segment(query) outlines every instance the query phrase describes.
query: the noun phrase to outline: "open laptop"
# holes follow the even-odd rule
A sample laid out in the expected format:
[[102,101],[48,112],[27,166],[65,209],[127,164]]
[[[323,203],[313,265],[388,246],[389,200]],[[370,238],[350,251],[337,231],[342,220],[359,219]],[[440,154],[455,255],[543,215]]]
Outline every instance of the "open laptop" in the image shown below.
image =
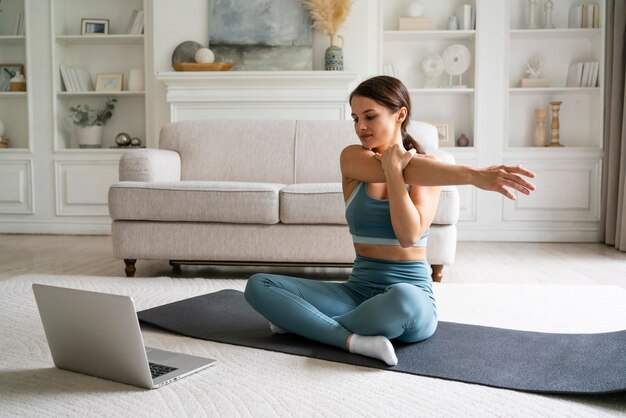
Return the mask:
[[195,372],[213,365],[216,360],[144,347],[143,341],[132,297],[37,284],[33,284],[33,290],[54,363],[56,367],[150,389],[157,388]]

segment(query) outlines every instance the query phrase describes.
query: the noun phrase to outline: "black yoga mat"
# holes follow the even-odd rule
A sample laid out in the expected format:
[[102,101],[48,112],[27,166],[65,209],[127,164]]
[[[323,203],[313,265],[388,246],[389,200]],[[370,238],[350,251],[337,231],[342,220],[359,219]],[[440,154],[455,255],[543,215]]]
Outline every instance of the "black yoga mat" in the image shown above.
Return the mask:
[[354,354],[292,334],[272,335],[269,329],[268,321],[250,307],[245,300],[242,291],[224,290],[137,312],[140,321],[183,335],[208,340],[316,358],[355,365],[523,391],[543,393],[595,394],[626,391],[626,331],[592,334],[562,334],[521,331],[440,321],[435,335],[425,341],[413,344],[394,343],[399,364],[389,368],[383,362]]

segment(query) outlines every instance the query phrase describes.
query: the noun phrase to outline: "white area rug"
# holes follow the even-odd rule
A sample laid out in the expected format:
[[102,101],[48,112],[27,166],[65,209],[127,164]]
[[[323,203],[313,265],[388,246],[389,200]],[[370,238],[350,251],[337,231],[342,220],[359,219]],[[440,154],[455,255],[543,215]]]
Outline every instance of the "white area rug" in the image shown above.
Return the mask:
[[[531,394],[371,369],[177,336],[146,327],[143,332],[146,345],[218,359],[216,366],[159,389],[148,391],[54,368],[31,290],[32,283],[41,283],[113,293],[131,295],[140,310],[193,296],[228,288],[244,290],[245,280],[145,278],[69,277],[39,275],[26,275],[0,282],[0,416],[212,416],[418,416],[585,416],[623,416],[626,412],[626,393],[604,396],[548,396]],[[626,291],[614,286],[485,285],[435,284],[440,320],[549,332],[604,332],[626,329]]]

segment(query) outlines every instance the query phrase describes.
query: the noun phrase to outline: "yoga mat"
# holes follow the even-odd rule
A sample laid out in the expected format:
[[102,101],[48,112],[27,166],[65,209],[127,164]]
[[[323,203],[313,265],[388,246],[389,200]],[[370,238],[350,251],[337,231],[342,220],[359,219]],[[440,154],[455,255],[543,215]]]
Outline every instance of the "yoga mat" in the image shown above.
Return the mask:
[[523,391],[542,393],[597,394],[626,391],[626,331],[591,334],[563,334],[522,331],[440,321],[435,334],[427,340],[412,344],[394,343],[399,363],[391,368],[378,360],[354,354],[292,334],[271,334],[268,321],[250,307],[245,300],[242,292],[234,290],[223,290],[191,298],[138,312],[139,321],[180,334],[196,338],[310,357],[361,366]]

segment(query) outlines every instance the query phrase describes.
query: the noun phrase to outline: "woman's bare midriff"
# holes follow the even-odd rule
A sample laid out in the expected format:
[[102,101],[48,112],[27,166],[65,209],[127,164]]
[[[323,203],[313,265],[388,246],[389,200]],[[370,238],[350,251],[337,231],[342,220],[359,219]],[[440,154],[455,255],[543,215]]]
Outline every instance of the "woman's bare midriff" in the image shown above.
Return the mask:
[[395,261],[426,261],[426,247],[417,247],[403,248],[400,246],[394,246],[371,244],[354,243],[356,254],[365,257],[372,258]]

